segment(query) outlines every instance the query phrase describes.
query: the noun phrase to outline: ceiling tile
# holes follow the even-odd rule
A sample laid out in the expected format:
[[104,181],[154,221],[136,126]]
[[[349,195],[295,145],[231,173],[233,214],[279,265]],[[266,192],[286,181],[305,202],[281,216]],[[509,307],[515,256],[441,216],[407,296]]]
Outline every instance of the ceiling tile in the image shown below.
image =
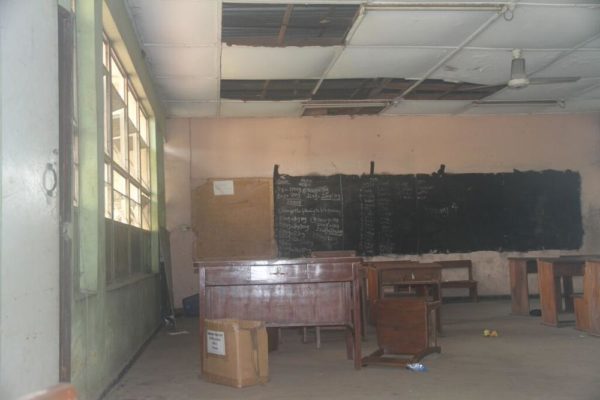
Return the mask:
[[508,21],[501,17],[470,44],[470,46],[477,47],[538,49],[548,49],[569,48],[582,42],[600,31],[600,9],[595,9],[579,7],[564,7],[518,6],[514,11],[512,20]]
[[338,51],[342,48],[338,46],[322,47],[257,47],[235,46],[223,46],[221,61],[222,70],[221,77],[225,79],[318,79],[322,76]]
[[225,117],[297,117],[301,115],[302,109],[302,101],[280,101],[276,102],[266,101],[255,101],[251,102],[235,101],[221,101],[221,107],[220,116]]
[[192,101],[211,100],[216,100],[219,98],[218,79],[202,78],[161,77],[155,78],[155,80],[165,101],[173,100],[177,100],[181,101],[186,100]]
[[326,78],[373,78],[382,77],[416,79],[422,77],[428,69],[432,67],[450,51],[446,49],[432,49],[379,47],[375,48],[361,47],[348,47],[343,52]]
[[572,53],[548,67],[539,73],[535,74],[535,76],[549,77],[550,76],[556,77],[567,76],[578,76],[583,78],[590,77],[600,77],[600,51],[584,50],[580,50]]
[[219,104],[217,101],[211,102],[194,102],[184,101],[182,102],[166,102],[166,106],[169,117],[178,117],[182,118],[199,117],[214,117],[218,115]]
[[153,46],[147,46],[145,50],[147,54],[147,60],[149,65],[155,76],[193,76],[205,78],[217,78],[219,71],[218,66],[219,60],[218,56],[219,52],[216,47],[175,47]]
[[129,7],[134,21],[137,27],[143,43],[189,45],[206,45],[218,43],[218,32],[220,28],[219,13],[220,2],[214,0],[192,1],[135,0],[128,0]]
[[453,114],[462,111],[472,103],[472,101],[446,100],[403,100],[386,110],[382,115],[408,115],[412,114],[414,115],[437,114]]
[[554,100],[563,99],[575,94],[589,86],[591,84],[586,80],[581,80],[579,81],[570,83],[550,84],[532,84],[524,88],[516,89],[507,88],[485,99],[487,100]]
[[[505,83],[509,80],[512,56],[511,50],[491,50],[465,49],[461,51],[430,77],[432,78],[454,81],[467,82],[485,84],[500,84]],[[555,51],[524,51],[522,55],[526,58],[527,70],[534,70],[543,66],[559,54],[561,52]]]
[[355,32],[350,42],[351,45],[394,45],[417,46],[455,46],[459,44],[473,32],[493,14],[489,12],[473,11],[450,12],[436,11],[389,11],[368,11]]

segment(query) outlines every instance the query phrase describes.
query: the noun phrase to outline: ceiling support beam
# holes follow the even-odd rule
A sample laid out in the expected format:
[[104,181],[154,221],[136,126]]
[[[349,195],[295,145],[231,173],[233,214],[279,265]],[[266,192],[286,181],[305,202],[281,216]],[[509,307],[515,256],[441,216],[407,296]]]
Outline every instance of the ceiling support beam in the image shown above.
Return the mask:
[[285,38],[285,36],[294,6],[293,4],[288,4],[282,20],[282,24],[279,33],[277,42],[279,46],[282,46]]
[[266,96],[268,88],[270,81],[271,80],[266,80],[263,86],[262,90],[260,94],[260,99],[263,100],[267,97]]

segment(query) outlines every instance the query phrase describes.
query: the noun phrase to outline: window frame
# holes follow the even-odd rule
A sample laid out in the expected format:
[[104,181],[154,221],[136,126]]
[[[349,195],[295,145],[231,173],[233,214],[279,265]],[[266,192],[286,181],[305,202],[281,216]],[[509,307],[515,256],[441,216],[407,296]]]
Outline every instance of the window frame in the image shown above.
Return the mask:
[[[149,257],[143,253],[151,251],[151,238],[153,230],[153,207],[152,166],[153,138],[155,134],[152,128],[150,113],[135,90],[130,74],[128,74],[106,34],[104,34],[102,47],[103,55],[103,68],[104,136],[104,195],[105,203],[103,213],[107,226],[107,244],[106,273],[107,284],[114,284],[133,275],[152,272],[152,264],[142,265]],[[113,96],[116,89],[113,84],[113,68],[118,68],[118,72],[123,78],[124,97],[123,102],[123,123],[120,119],[121,138],[120,151],[124,153],[119,161],[115,157],[113,131]],[[115,257],[115,252],[122,252],[126,249],[118,246],[126,246],[129,254],[128,266],[116,265],[116,259],[123,261],[121,257]],[[120,218],[116,219],[116,209],[117,193],[126,199],[124,208],[120,206]],[[124,227],[127,231],[127,240],[124,244],[122,238],[118,240],[114,237],[116,231],[124,233]],[[125,179],[125,187],[117,189],[116,180],[117,175]],[[147,240],[147,243],[138,242],[137,249],[134,243],[136,236],[140,240]],[[142,147],[148,153],[142,163]],[[147,209],[146,213],[148,218],[144,219],[144,204]],[[136,147],[135,154],[131,154],[132,146]],[[134,263],[140,264],[141,268],[134,268]],[[135,117],[135,121],[130,120],[130,115]],[[143,136],[141,128],[146,129]],[[122,224],[121,229],[115,224]],[[145,121],[142,127],[142,117]],[[135,106],[130,108],[134,102]]]

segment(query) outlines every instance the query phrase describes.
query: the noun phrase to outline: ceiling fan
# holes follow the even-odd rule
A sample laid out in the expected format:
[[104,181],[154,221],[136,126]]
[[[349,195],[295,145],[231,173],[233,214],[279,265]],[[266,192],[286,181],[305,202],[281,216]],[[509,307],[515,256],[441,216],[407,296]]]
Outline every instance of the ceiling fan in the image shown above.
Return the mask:
[[509,81],[507,83],[507,88],[518,89],[523,88],[529,86],[529,85],[546,84],[569,83],[578,81],[581,77],[552,77],[530,78],[527,76],[525,59],[522,55],[521,49],[513,49],[512,51],[511,72]]
[[[526,70],[526,61],[522,54],[521,49],[513,49],[510,74],[510,78],[506,84],[500,85],[493,85],[490,87],[501,89],[505,87],[509,89],[521,89],[534,85],[569,83],[576,82],[582,78],[574,76],[556,77],[528,77]],[[566,107],[564,99],[540,99],[538,100],[477,100],[472,103],[475,105],[537,105],[541,106],[556,105],[562,108]]]

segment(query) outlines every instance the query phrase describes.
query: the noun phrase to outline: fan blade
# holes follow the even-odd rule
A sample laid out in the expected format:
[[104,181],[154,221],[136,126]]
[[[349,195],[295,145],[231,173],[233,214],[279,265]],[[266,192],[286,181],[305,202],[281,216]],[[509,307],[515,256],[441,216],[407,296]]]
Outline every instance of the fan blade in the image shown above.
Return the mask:
[[493,84],[489,85],[485,85],[465,86],[461,87],[455,91],[460,92],[466,92],[477,91],[483,89],[494,89],[498,88],[499,89],[506,86],[506,84]]
[[568,83],[575,82],[581,79],[581,77],[541,77],[539,78],[531,78],[529,79],[529,83],[533,85],[546,84],[551,84]]
[[483,100],[479,101],[474,101],[473,104],[476,105],[541,105],[539,106],[546,105],[556,105],[561,102],[558,100]]

